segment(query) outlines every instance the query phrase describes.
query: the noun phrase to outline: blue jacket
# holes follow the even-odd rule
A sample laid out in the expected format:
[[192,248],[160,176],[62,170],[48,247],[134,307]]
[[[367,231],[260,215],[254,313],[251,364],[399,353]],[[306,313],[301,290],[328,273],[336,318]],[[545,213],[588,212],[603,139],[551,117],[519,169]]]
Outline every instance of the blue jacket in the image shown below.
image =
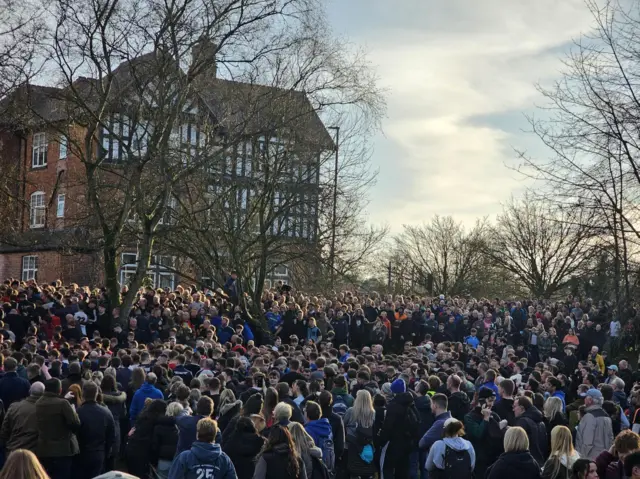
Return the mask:
[[434,443],[442,438],[445,423],[447,419],[451,418],[451,415],[449,411],[436,416],[434,423],[427,431],[424,436],[420,439],[419,444],[419,449],[429,449]]
[[18,376],[18,372],[7,372],[0,380],[0,398],[4,405],[4,410],[7,411],[12,403],[20,401],[29,396],[30,388],[30,384],[28,380]]
[[566,410],[566,404],[565,395],[564,391],[558,390],[551,396],[553,397],[557,397],[561,399],[563,408],[563,412],[567,411]]
[[221,327],[221,328],[217,330],[217,336],[220,344],[224,345],[224,344],[228,342],[235,333],[235,330],[230,326],[226,326],[228,327]]
[[217,479],[237,479],[236,471],[229,457],[223,452],[218,444],[214,444],[197,441],[196,440],[190,450],[181,452],[174,460],[168,475],[169,479],[200,479],[204,478]]
[[135,393],[132,399],[130,410],[130,416],[131,424],[135,426],[135,421],[137,417],[143,409],[147,398],[156,399],[164,399],[163,393],[154,386],[147,382],[145,382]]
[[314,442],[317,447],[321,447],[324,441],[328,438],[332,438],[332,431],[331,426],[327,418],[322,418],[318,420],[309,421],[305,426],[305,431],[313,438]]
[[277,329],[280,325],[282,321],[282,319],[280,315],[275,313],[271,311],[270,311],[265,314],[269,328],[269,329],[271,333],[275,333]]
[[[178,441],[176,449],[176,455],[189,450],[196,443],[197,433],[197,422],[205,416],[200,415],[194,415],[192,416],[185,413],[176,417],[176,424],[178,428]],[[220,444],[222,440],[221,433],[219,429],[216,439],[216,443]]]
[[254,334],[248,322],[246,321],[245,321],[243,327],[244,325],[243,333],[243,337],[245,341],[246,342],[254,340]]
[[465,339],[466,344],[467,344],[473,347],[474,349],[478,347],[480,343],[480,341],[477,336],[470,336]]

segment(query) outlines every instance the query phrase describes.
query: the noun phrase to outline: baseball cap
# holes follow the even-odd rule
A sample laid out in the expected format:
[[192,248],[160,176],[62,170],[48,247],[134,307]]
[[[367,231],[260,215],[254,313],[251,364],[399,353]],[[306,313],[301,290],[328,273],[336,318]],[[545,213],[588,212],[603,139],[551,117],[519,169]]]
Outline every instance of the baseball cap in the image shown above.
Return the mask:
[[617,373],[618,369],[618,366],[614,365],[611,365],[606,369],[616,371]]
[[593,399],[598,399],[602,400],[603,398],[602,394],[599,390],[595,389],[589,389],[586,393],[586,397],[590,397]]

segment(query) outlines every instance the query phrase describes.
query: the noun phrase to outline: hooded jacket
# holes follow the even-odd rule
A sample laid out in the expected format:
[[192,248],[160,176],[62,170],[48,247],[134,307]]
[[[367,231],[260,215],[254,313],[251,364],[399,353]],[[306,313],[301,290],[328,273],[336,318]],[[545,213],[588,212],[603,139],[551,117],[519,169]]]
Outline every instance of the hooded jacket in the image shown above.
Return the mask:
[[446,438],[436,441],[430,449],[425,465],[426,469],[429,471],[436,469],[444,470],[444,457],[447,447],[448,447],[456,451],[468,451],[471,461],[471,471],[475,466],[475,452],[472,444],[468,441],[460,437],[453,438]]
[[566,410],[566,403],[565,392],[561,390],[557,390],[550,396],[555,397],[557,397],[561,399],[563,407],[563,412],[567,411]]
[[544,464],[547,452],[547,447],[546,428],[544,425],[544,416],[538,409],[533,406],[514,419],[514,426],[522,427],[525,431],[529,440],[529,450],[534,459],[540,464]]
[[236,472],[239,479],[252,479],[255,468],[255,461],[265,442],[265,438],[259,435],[254,429],[253,431],[236,429],[223,445],[223,450],[229,457],[236,467]]
[[173,463],[169,473],[169,479],[199,479],[205,477],[215,479],[236,479],[237,475],[233,464],[227,455],[223,452],[218,444],[195,441],[190,450],[180,453],[176,458]]
[[457,391],[452,393],[448,400],[448,408],[452,416],[462,422],[464,421],[464,416],[469,412],[470,408],[470,403],[468,395],[465,392]]
[[523,452],[509,452],[503,453],[493,465],[489,468],[486,479],[510,479],[514,477],[514,471],[517,471],[517,475],[518,479],[539,479],[541,475],[541,467],[527,450]]
[[[197,436],[197,424],[199,420],[204,418],[206,416],[198,415],[183,415],[176,417],[175,421],[178,428],[178,441],[176,449],[176,455],[190,449],[195,442],[197,442],[196,438]],[[219,430],[215,442],[221,442],[221,434]]]
[[388,402],[386,415],[379,436],[379,442],[383,445],[389,442],[392,449],[413,450],[418,437],[418,433],[419,425],[414,422],[410,423],[408,420],[409,409],[413,409],[412,413],[417,419],[419,415],[414,403],[414,399],[411,393],[406,392],[398,394]]
[[323,442],[327,439],[332,438],[332,431],[331,426],[327,418],[321,418],[317,420],[310,421],[305,425],[305,429],[307,433],[311,436],[314,442],[317,447],[322,447]]
[[131,402],[130,411],[130,416],[131,424],[135,426],[135,421],[137,417],[144,408],[145,401],[147,398],[156,399],[164,399],[163,393],[153,385],[147,382],[145,382],[135,393]]

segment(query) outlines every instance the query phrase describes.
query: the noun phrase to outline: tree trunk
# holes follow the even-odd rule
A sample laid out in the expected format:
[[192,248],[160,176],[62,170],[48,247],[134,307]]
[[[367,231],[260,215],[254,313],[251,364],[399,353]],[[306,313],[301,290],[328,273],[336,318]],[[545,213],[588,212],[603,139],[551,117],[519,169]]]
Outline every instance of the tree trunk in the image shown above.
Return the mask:
[[[118,275],[118,252],[113,240],[111,237],[107,237],[103,246],[104,267],[105,277],[105,284],[109,300],[109,304],[111,309],[109,312],[113,321],[112,313],[114,308],[121,308],[120,293],[120,287]],[[112,323],[112,327],[116,326]]]
[[146,277],[150,262],[154,240],[154,233],[145,232],[138,250],[137,265],[136,272],[132,280],[127,293],[123,299],[121,310],[121,316],[124,316],[125,320],[128,320],[131,308],[135,301],[139,290],[142,285],[144,278]]

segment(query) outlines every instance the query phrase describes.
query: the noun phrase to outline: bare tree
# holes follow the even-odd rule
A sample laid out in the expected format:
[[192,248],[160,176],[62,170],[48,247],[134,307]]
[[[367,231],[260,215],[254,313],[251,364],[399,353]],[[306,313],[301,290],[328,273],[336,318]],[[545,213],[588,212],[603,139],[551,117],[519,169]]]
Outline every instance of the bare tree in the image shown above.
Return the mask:
[[542,202],[536,202],[532,196],[527,196],[520,202],[512,199],[504,208],[486,243],[487,251],[492,263],[512,273],[519,282],[527,286],[531,293],[537,297],[549,298],[566,286],[573,278],[580,277],[587,272],[592,260],[595,250],[593,230],[590,226],[593,218],[579,208],[557,210]]
[[432,274],[434,292],[444,294],[459,294],[469,292],[469,281],[483,264],[484,250],[483,244],[486,227],[485,221],[478,221],[472,230],[466,231],[462,225],[449,216],[445,217],[435,216],[430,223],[419,226],[411,226],[405,225],[402,233],[395,238],[395,247],[400,255],[408,260],[413,268],[423,277]]

